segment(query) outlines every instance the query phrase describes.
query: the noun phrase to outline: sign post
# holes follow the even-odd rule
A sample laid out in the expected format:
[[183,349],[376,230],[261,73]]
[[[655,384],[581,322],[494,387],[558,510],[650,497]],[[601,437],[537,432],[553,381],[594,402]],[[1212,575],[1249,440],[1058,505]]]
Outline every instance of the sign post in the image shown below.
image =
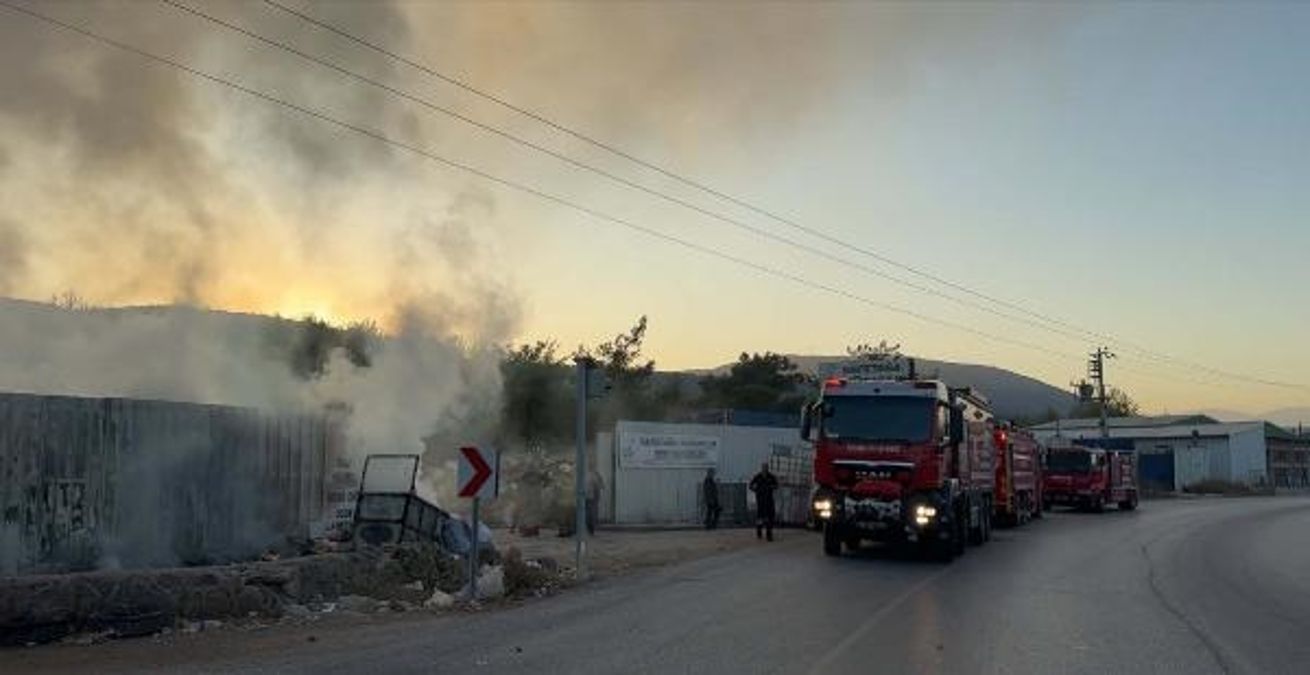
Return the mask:
[[576,449],[575,466],[575,566],[577,578],[585,578],[585,547],[587,470],[586,463],[586,414],[589,372],[592,366],[591,358],[579,357],[576,361],[576,403],[575,436]]
[[479,510],[481,498],[486,497],[494,498],[498,493],[499,477],[499,453],[490,453],[492,461],[487,461],[488,452],[475,447],[468,446],[460,448],[459,460],[457,468],[457,484],[458,496],[462,498],[471,498],[471,545],[468,562],[469,586],[469,600],[477,599],[478,564],[480,555],[480,521]]

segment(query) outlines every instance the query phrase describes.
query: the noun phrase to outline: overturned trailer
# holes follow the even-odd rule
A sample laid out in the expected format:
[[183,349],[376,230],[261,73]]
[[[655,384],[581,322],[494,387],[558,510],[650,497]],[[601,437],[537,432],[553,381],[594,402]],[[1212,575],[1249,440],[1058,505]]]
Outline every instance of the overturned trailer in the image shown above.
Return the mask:
[[[419,495],[417,490],[420,456],[412,454],[377,454],[366,457],[362,471],[351,531],[351,538],[356,545],[373,547],[410,544],[434,544],[450,554],[465,555],[472,547],[471,525]],[[484,525],[479,524],[478,548],[495,550],[491,533]]]

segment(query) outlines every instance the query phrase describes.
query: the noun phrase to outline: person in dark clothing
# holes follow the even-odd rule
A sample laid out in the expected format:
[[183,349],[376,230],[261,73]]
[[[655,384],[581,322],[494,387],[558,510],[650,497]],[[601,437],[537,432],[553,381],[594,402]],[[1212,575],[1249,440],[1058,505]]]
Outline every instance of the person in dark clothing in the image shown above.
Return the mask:
[[705,508],[705,529],[716,529],[722,509],[719,502],[718,483],[715,477],[715,468],[708,468],[702,486],[703,500]]
[[761,467],[761,471],[754,476],[749,484],[749,489],[755,493],[757,508],[757,539],[765,535],[768,541],[773,541],[773,529],[776,513],[774,498],[774,494],[778,488],[778,479],[770,472],[766,461]]

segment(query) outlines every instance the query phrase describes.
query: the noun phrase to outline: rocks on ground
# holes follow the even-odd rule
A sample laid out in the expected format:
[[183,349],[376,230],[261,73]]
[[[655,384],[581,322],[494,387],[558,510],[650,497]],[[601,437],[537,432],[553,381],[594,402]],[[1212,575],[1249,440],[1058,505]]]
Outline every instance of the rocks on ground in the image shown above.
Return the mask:
[[[197,632],[222,628],[225,622],[253,626],[280,620],[311,621],[324,614],[338,612],[367,613],[449,609],[457,604],[452,597],[466,584],[466,562],[435,547],[411,546],[382,551],[380,555],[328,554],[240,565],[157,570],[112,571],[0,579],[0,645],[17,645],[67,639],[92,643],[113,638],[157,634],[164,631]],[[552,561],[525,561],[513,550],[502,559],[484,551],[479,584],[479,599],[540,596],[558,586]]]

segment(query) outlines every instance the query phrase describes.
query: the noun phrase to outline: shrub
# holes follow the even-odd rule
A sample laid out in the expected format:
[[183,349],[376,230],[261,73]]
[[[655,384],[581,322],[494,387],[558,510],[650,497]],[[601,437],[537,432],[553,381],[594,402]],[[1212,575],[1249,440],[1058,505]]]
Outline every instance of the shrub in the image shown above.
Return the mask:
[[554,585],[557,580],[554,574],[547,570],[546,566],[534,561],[524,561],[521,552],[515,548],[510,548],[503,557],[503,565],[505,589],[506,595],[512,597],[521,597],[533,595],[548,589]]

